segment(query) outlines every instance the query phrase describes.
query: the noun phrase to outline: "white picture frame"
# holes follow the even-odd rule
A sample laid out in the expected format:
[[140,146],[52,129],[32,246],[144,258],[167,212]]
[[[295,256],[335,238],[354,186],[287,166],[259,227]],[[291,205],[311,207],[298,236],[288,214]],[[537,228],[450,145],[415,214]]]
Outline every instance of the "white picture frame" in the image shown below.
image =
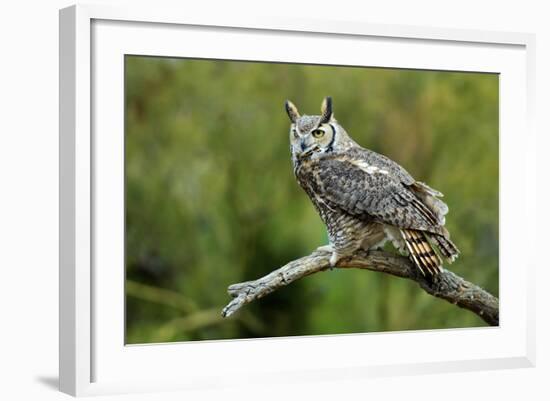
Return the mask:
[[[268,382],[425,373],[535,366],[533,264],[528,239],[514,237],[513,228],[522,225],[522,231],[534,232],[535,211],[525,194],[530,191],[514,191],[513,183],[521,182],[526,188],[534,188],[535,137],[531,125],[534,96],[534,36],[530,34],[380,25],[366,23],[247,17],[237,20],[211,15],[193,15],[150,8],[117,8],[79,5],[60,10],[60,390],[73,395],[85,395],[200,388]],[[123,186],[118,173],[123,165],[122,141],[123,87],[121,64],[123,54],[142,54],[321,63],[496,72],[501,74],[501,134],[500,150],[501,198],[500,267],[501,325],[497,328],[427,331],[418,332],[164,344],[143,346],[125,346],[123,336],[123,258],[120,214],[123,207]],[[326,56],[314,49],[337,38],[340,50]],[[312,53],[293,51],[282,43],[291,39],[311,47]],[[365,52],[353,52],[364,45],[372,59],[365,60]],[[219,47],[220,34],[233,46]],[[268,46],[253,47],[259,36]],[[392,352],[376,352],[387,348],[392,343]],[[434,352],[424,353],[427,343]],[[285,355],[294,355],[290,365]],[[181,46],[182,40],[195,45]],[[238,362],[246,354],[248,361]]]

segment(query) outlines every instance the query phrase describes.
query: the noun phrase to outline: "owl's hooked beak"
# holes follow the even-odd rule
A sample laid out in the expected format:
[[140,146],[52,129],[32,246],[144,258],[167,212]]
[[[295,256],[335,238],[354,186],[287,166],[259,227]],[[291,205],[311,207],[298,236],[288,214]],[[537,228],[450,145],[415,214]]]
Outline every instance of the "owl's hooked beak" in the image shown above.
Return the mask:
[[318,147],[316,143],[309,145],[308,146],[306,138],[302,138],[300,141],[299,146],[300,152],[298,156],[301,158],[307,157],[309,156],[318,149]]

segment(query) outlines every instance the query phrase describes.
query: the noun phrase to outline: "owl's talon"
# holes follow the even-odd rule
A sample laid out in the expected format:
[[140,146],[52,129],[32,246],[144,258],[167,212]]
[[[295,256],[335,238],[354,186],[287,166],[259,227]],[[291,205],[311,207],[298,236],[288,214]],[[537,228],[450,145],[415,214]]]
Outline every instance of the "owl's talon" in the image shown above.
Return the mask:
[[333,270],[336,265],[337,264],[339,259],[339,255],[335,252],[333,252],[331,256],[329,261],[330,265],[330,270]]

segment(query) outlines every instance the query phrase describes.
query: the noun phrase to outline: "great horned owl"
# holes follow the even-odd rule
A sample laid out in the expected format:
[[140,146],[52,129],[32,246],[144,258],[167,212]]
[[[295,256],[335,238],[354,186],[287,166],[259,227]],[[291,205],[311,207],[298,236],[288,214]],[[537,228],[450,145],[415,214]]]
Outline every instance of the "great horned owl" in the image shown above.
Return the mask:
[[333,267],[340,259],[350,255],[360,248],[367,250],[380,247],[389,239],[400,252],[407,254],[423,275],[436,275],[441,271],[442,257],[451,263],[458,255],[459,251],[450,239],[449,233],[444,226],[448,207],[440,198],[442,194],[422,182],[417,181],[402,167],[385,156],[359,146],[334,118],[331,98],[327,96],[322,103],[320,115],[300,115],[296,106],[289,101],[284,104],[291,122],[290,133],[292,159],[295,177],[315,206],[327,228],[330,244],[323,248],[332,252],[330,262]]

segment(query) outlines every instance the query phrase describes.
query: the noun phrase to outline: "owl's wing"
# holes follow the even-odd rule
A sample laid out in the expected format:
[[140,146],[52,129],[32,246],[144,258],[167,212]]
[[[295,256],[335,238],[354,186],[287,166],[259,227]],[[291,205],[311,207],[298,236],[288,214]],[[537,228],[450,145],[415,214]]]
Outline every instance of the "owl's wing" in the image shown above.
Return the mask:
[[314,174],[316,182],[316,187],[322,190],[324,200],[332,207],[337,207],[352,215],[361,216],[367,215],[380,222],[393,225],[402,228],[421,230],[437,233],[441,231],[438,220],[431,210],[419,199],[409,187],[408,183],[403,183],[399,177],[380,167],[370,165],[361,160],[341,158],[337,159],[329,158],[319,160],[318,174]]
[[395,178],[401,181],[403,184],[410,185],[414,184],[417,181],[400,165],[384,155],[375,152],[371,150],[357,147],[350,150],[350,156],[356,159],[365,160],[367,163],[383,169]]

